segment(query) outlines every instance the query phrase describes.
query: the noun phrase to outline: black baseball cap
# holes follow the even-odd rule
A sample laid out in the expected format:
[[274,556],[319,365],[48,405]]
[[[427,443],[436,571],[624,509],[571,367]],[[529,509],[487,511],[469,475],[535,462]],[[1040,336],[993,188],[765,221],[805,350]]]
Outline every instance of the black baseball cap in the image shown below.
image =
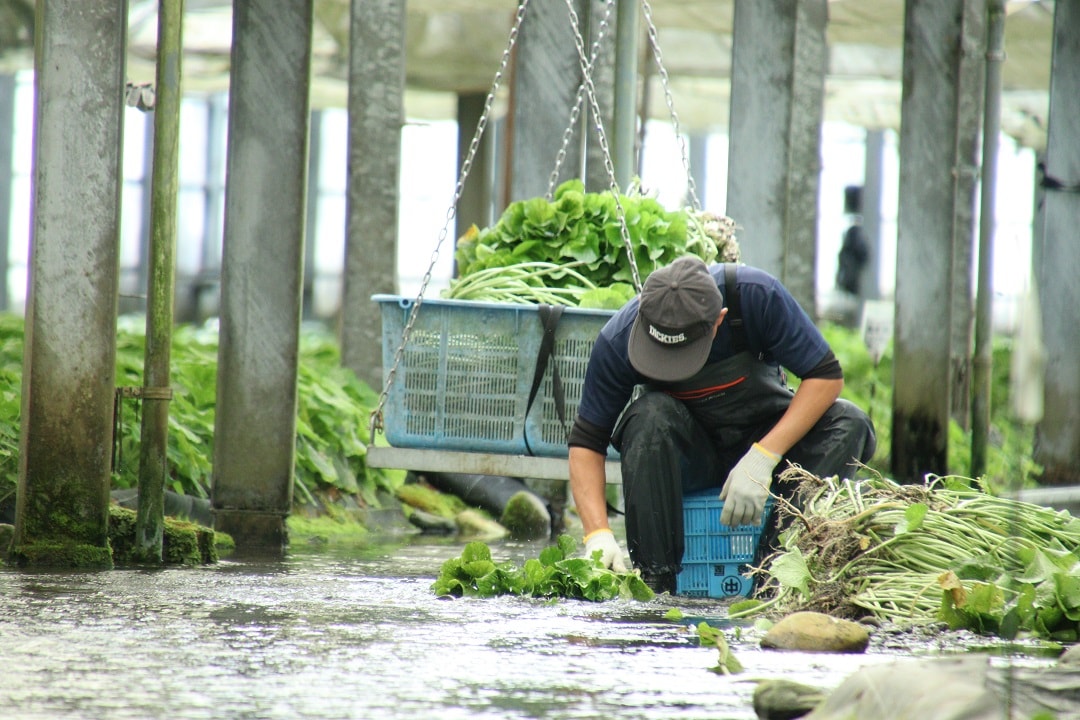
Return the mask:
[[650,379],[673,382],[689,378],[701,369],[707,360],[714,336],[713,329],[723,307],[723,295],[703,260],[696,256],[684,256],[649,275],[640,294],[638,313],[631,330],[628,347],[629,359],[634,368]]

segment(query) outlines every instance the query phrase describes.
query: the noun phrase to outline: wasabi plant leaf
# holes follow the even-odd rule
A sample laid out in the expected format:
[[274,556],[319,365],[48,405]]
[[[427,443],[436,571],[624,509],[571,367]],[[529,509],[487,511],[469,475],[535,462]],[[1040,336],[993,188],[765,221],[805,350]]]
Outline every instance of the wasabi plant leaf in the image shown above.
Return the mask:
[[564,559],[568,556],[560,546],[556,545],[550,546],[541,551],[539,558],[539,562],[546,566],[553,566]]
[[703,622],[697,626],[699,642],[702,646],[712,646],[718,648],[718,664],[709,670],[721,674],[735,674],[742,671],[743,667],[732,652],[722,631]]
[[561,534],[557,540],[557,546],[561,551],[564,558],[572,556],[576,550],[577,544],[573,538],[565,534]]
[[797,589],[806,597],[810,597],[809,583],[812,578],[804,556],[799,548],[795,547],[777,558],[771,566],[771,573],[781,585]]
[[1080,620],[1080,579],[1077,575],[1062,573],[1057,573],[1054,577],[1058,599],[1063,611],[1068,618],[1074,622]]
[[928,512],[928,506],[924,503],[914,503],[907,507],[902,521],[898,522],[894,529],[894,535],[900,535],[920,528]]
[[461,554],[461,561],[463,564],[480,561],[492,561],[492,556],[489,546],[482,542],[475,541],[466,544]]
[[748,598],[734,602],[728,607],[728,612],[734,614],[739,614],[752,611],[760,607],[764,604],[761,600]]

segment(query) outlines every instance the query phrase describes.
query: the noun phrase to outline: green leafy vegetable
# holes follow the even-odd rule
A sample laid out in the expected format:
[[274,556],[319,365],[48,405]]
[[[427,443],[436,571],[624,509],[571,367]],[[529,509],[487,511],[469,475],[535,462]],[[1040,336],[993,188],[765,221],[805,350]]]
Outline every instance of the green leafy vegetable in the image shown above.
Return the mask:
[[558,537],[557,544],[544,549],[538,558],[529,559],[519,568],[508,562],[494,563],[489,546],[479,541],[468,543],[459,557],[449,559],[443,563],[438,577],[431,586],[432,593],[440,597],[490,597],[509,594],[545,598],[564,598],[603,601],[619,598],[629,598],[641,601],[651,600],[655,595],[636,573],[617,573],[603,567],[596,558],[575,557],[577,542],[567,534]]
[[591,289],[584,292],[579,296],[578,307],[585,308],[616,310],[620,308],[628,301],[634,297],[635,293],[633,286],[628,283],[615,283],[608,287]]
[[581,180],[570,180],[559,186],[552,199],[534,198],[511,203],[494,226],[482,229],[472,227],[458,240],[455,256],[459,273],[444,296],[449,298],[486,301],[578,304],[584,297],[587,307],[614,309],[634,295],[634,275],[619,213],[620,205],[641,281],[655,269],[685,254],[696,254],[708,262],[718,260],[735,261],[740,253],[734,237],[735,224],[730,219],[708,213],[685,210],[668,211],[654,198],[635,192],[619,196],[618,205],[612,193],[586,193]]

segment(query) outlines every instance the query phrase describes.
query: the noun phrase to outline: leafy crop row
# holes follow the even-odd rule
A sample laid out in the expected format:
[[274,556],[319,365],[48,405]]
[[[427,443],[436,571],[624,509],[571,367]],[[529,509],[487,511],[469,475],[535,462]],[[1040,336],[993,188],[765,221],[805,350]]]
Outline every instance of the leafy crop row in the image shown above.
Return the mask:
[[[400,474],[367,467],[365,460],[370,413],[377,403],[377,393],[341,364],[336,340],[327,332],[310,330],[301,334],[299,361],[294,495],[299,503],[315,504],[319,491],[341,491],[373,506],[380,490],[394,491]],[[182,494],[208,498],[210,490],[214,439],[217,363],[217,333],[212,329],[176,326],[171,351],[171,386],[174,390],[169,409],[168,465],[170,470],[169,489]],[[17,316],[0,316],[0,407],[4,411],[0,426],[0,500],[14,492],[17,480],[23,340],[23,320]],[[137,483],[141,422],[138,400],[124,399],[119,405],[114,474],[114,487],[134,487]],[[124,318],[118,326],[116,385],[137,387],[142,384],[145,340],[142,325],[128,322]]]

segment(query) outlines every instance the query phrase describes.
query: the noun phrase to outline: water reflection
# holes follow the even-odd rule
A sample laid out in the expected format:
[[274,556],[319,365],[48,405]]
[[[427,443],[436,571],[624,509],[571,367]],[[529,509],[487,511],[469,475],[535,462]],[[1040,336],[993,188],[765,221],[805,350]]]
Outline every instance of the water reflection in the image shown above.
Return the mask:
[[[725,610],[720,602],[664,597],[654,602],[553,602],[524,598],[437,600],[429,589],[443,561],[460,553],[461,544],[446,540],[392,538],[355,547],[294,548],[283,560],[228,559],[213,567],[59,574],[0,569],[0,645],[6,671],[0,674],[0,704],[7,718],[179,719],[494,718],[752,718],[753,678],[778,677],[832,687],[860,666],[913,654],[913,648],[876,645],[864,656],[836,656],[773,653],[757,650],[755,630],[747,624],[731,634],[732,648],[747,670],[742,676],[715,675],[716,650],[699,646],[691,626],[700,621],[722,624]],[[545,543],[507,543],[492,546],[498,560],[522,561],[537,556]],[[663,618],[670,607],[682,608],[687,616],[680,623]]]

